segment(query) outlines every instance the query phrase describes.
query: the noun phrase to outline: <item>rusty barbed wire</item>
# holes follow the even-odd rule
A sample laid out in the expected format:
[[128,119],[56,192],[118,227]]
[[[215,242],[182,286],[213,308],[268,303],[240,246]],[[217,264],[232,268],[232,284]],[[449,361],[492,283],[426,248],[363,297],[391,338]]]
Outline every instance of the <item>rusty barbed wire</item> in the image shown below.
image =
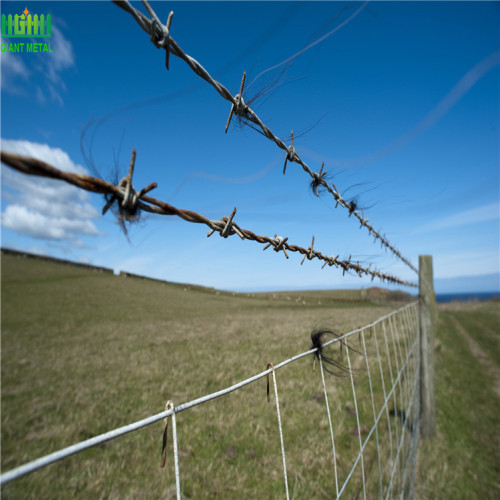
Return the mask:
[[232,117],[235,115],[244,122],[246,120],[258,126],[263,135],[274,142],[279,148],[286,152],[285,162],[283,173],[285,174],[287,162],[293,162],[299,164],[305,172],[311,176],[316,195],[318,195],[318,187],[322,186],[332,195],[336,203],[335,207],[340,206],[348,210],[349,216],[353,215],[359,222],[361,227],[365,227],[373,238],[380,241],[382,247],[390,251],[418,275],[418,269],[396,249],[388,240],[386,236],[380,233],[380,229],[376,230],[362,211],[357,210],[356,203],[352,201],[346,201],[342,196],[333,182],[329,184],[325,178],[326,172],[322,171],[324,164],[319,172],[314,172],[298,155],[293,144],[293,130],[291,143],[289,147],[268,128],[245,102],[242,95],[246,76],[244,71],[239,93],[234,96],[224,85],[214,79],[209,73],[197,60],[185,53],[170,35],[170,28],[173,15],[171,10],[166,25],[162,24],[155,12],[146,0],[141,0],[153,19],[150,19],[136,8],[132,6],[128,0],[111,0],[118,6],[130,14],[144,31],[150,35],[152,43],[158,48],[163,48],[166,52],[166,66],[169,70],[169,57],[170,53],[184,60],[195,73],[209,83],[225,99],[231,103],[231,108],[225,129],[226,134]]
[[288,252],[296,252],[304,256],[303,261],[317,259],[324,261],[323,268],[327,265],[342,269],[344,275],[346,271],[354,271],[359,277],[366,276],[406,286],[417,287],[415,283],[403,280],[395,276],[367,267],[363,267],[357,262],[352,262],[350,257],[346,260],[339,259],[339,255],[335,256],[327,256],[314,249],[314,236],[310,247],[305,248],[289,243],[287,238],[276,235],[272,237],[261,235],[240,227],[233,220],[236,213],[236,206],[233,210],[231,216],[225,216],[218,220],[211,220],[200,214],[190,210],[180,209],[160,200],[151,197],[146,194],[156,188],[158,183],[154,182],[137,192],[132,185],[132,176],[135,164],[136,152],[133,148],[128,176],[122,179],[116,186],[99,178],[81,174],[64,172],[53,166],[38,159],[4,151],[0,151],[1,162],[27,175],[32,175],[61,180],[87,191],[110,196],[102,211],[103,215],[114,202],[118,203],[121,216],[125,218],[135,218],[138,209],[151,213],[162,215],[175,215],[188,222],[203,224],[211,228],[207,236],[211,236],[215,231],[225,238],[236,234],[243,240],[251,240],[265,245],[264,250],[270,247],[277,252],[282,251],[288,260]]

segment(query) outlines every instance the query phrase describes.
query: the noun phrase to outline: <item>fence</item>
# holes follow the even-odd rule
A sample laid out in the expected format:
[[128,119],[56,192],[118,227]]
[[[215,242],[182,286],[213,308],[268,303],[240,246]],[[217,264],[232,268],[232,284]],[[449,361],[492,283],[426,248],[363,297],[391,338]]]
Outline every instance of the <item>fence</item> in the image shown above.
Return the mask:
[[243,240],[254,241],[264,245],[264,250],[271,247],[277,252],[283,252],[286,258],[290,258],[287,252],[296,252],[303,255],[302,264],[306,259],[311,260],[316,259],[324,261],[323,268],[327,265],[342,269],[343,273],[351,270],[359,276],[369,276],[380,280],[412,287],[417,287],[414,283],[380,271],[370,266],[362,266],[357,262],[351,261],[351,257],[339,260],[339,256],[328,256],[314,249],[314,235],[311,244],[308,248],[289,243],[287,237],[259,235],[237,225],[233,220],[236,213],[235,207],[230,217],[225,216],[220,220],[211,220],[202,215],[191,210],[177,208],[163,201],[151,197],[146,194],[157,186],[155,182],[136,193],[131,182],[135,164],[136,153],[133,149],[128,177],[122,179],[117,186],[95,177],[65,172],[36,158],[28,157],[3,151],[0,152],[2,162],[25,174],[45,177],[64,181],[87,191],[104,194],[109,198],[103,209],[103,215],[115,201],[120,200],[119,211],[122,222],[137,217],[138,210],[143,210],[151,213],[170,216],[175,215],[187,222],[206,225],[210,230],[207,236],[211,236],[215,231],[225,238],[236,234]]
[[[182,497],[183,470],[179,452],[183,445],[177,438],[177,414],[234,392],[262,379],[267,378],[267,394],[270,401],[270,379],[272,375],[277,424],[276,433],[280,441],[284,496],[290,498],[290,482],[287,472],[294,463],[287,437],[286,421],[280,412],[279,383],[278,371],[308,356],[318,360],[325,410],[324,417],[328,423],[324,438],[331,443],[331,465],[330,484],[322,485],[328,496],[373,498],[411,497],[414,489],[419,434],[431,436],[435,425],[432,374],[433,296],[431,258],[422,256],[420,260],[419,301],[407,305],[363,327],[342,335],[333,333],[329,341],[321,342],[327,332],[317,332],[311,349],[275,364],[267,360],[266,370],[229,387],[177,406],[169,400],[165,410],[153,416],[107,432],[28,463],[0,475],[0,485],[5,484],[65,458],[165,419],[165,429],[163,437],[163,465],[167,459],[167,438],[171,421],[176,490],[177,499]],[[178,208],[146,195],[157,186],[153,183],[138,192],[131,185],[136,156],[133,150],[128,176],[116,186],[98,178],[64,172],[39,160],[1,151],[1,161],[26,174],[43,176],[64,181],[86,190],[104,194],[108,197],[103,213],[116,201],[123,220],[134,217],[138,210],[165,215],[175,215],[188,222],[204,224],[210,228],[209,236],[217,231],[224,238],[236,234],[242,238],[260,243],[288,256],[287,251],[303,255],[302,261],[316,259],[346,271],[408,286],[418,286],[413,283],[345,259],[324,254],[314,249],[314,236],[308,249],[287,242],[287,238],[262,236],[240,227],[233,221],[237,210],[219,220],[211,220],[192,211]],[[346,209],[383,246],[414,271],[419,272],[358,210],[353,201],[344,200],[334,184],[326,183],[323,165],[319,172],[312,171],[296,153],[293,143],[288,147],[266,126],[243,100],[244,76],[238,94],[234,97],[193,58],[183,52],[170,35],[171,13],[166,25],[162,24],[147,2],[143,2],[153,19],[148,18],[127,2],[114,2],[130,13],[156,46],[166,50],[166,65],[169,69],[169,54],[180,57],[200,76],[212,85],[221,96],[232,104],[226,131],[233,116],[252,124],[286,153],[283,173],[289,161],[296,163],[309,175],[316,190],[321,186],[332,195],[336,205]],[[332,404],[331,386],[334,382],[337,402],[341,401],[356,420],[353,430],[341,424],[342,418]],[[324,374],[333,370],[334,375],[344,374],[344,378],[330,378]],[[345,436],[353,434],[354,438],[345,440]],[[360,402],[359,394],[367,397]]]
[[[428,385],[432,378],[432,363],[429,359],[427,346],[432,343],[432,314],[433,294],[432,289],[427,290],[423,285],[420,301],[411,303],[363,327],[332,339],[275,365],[269,364],[266,370],[232,386],[178,406],[168,401],[166,410],[150,417],[110,431],[31,462],[1,475],[0,484],[5,484],[81,451],[142,428],[164,419],[172,419],[173,443],[177,498],[181,498],[182,476],[178,450],[184,443],[178,443],[176,435],[176,414],[241,389],[267,376],[269,397],[269,376],[272,375],[283,465],[284,493],[289,498],[289,485],[287,477],[287,445],[280,412],[277,372],[284,367],[312,355],[318,359],[331,444],[333,472],[328,490],[331,496],[344,497],[362,493],[364,497],[411,497],[415,483],[415,471],[420,428],[427,435],[431,435],[433,426],[433,390]],[[336,428],[343,416],[333,412],[328,388],[334,383],[337,391],[336,397],[344,404],[352,400],[352,413],[356,420],[355,434],[359,448],[349,460],[345,448],[340,449],[343,458],[339,458],[339,447],[334,443],[346,433],[345,425]],[[345,379],[325,377],[324,371],[330,371],[332,362],[336,364],[335,357],[345,365],[347,375]],[[422,256],[420,266],[428,274],[420,283],[432,283],[430,259]],[[359,393],[369,396],[368,404],[359,400]]]
[[[296,362],[307,356],[316,356],[318,360],[331,444],[332,467],[331,484],[323,486],[331,496],[342,497],[362,492],[364,498],[379,496],[385,498],[396,496],[411,497],[415,482],[415,471],[420,420],[420,344],[418,330],[418,302],[413,302],[364,327],[332,339],[275,365],[269,364],[266,370],[229,387],[192,401],[175,406],[169,400],[165,411],[74,445],[2,474],[0,481],[2,485],[76,453],[165,419],[171,420],[177,498],[181,498],[182,484],[182,468],[179,462],[179,449],[184,443],[178,443],[176,435],[176,416],[184,411],[241,389],[267,376],[269,400],[269,378],[272,374],[277,421],[276,431],[280,438],[282,456],[283,492],[289,499],[289,486],[287,475],[286,423],[280,416],[279,386],[277,372],[285,366]],[[351,402],[351,410],[356,419],[355,433],[358,449],[350,461],[346,459],[346,449],[341,449],[342,459],[338,456],[339,448],[336,442],[346,430],[338,431],[336,427],[340,416],[331,411],[328,386],[334,383],[340,391],[340,398],[344,403]],[[343,353],[347,376],[343,379],[325,377],[325,371],[331,371],[330,361],[334,358],[342,359]],[[367,383],[370,404],[360,405],[358,394]],[[166,426],[164,441],[168,430]]]
[[358,210],[355,200],[345,200],[333,182],[330,186],[325,179],[327,172],[323,172],[324,163],[319,172],[314,172],[300,157],[294,147],[293,140],[293,130],[291,134],[291,143],[289,147],[266,126],[251,107],[244,102],[243,93],[246,76],[244,71],[240,86],[239,93],[233,96],[226,87],[214,79],[206,69],[193,57],[185,53],[170,34],[173,12],[169,14],[166,24],[164,25],[146,0],[143,3],[151,16],[151,20],[126,0],[111,0],[119,7],[129,13],[137,23],[150,37],[152,43],[158,48],[164,49],[166,53],[166,68],[169,69],[169,54],[173,54],[181,59],[200,77],[212,86],[220,96],[231,103],[231,108],[225,128],[226,133],[234,115],[242,122],[255,129],[275,144],[286,153],[283,171],[285,175],[287,162],[296,163],[312,178],[311,185],[318,196],[318,188],[322,188],[332,195],[335,202],[335,207],[339,206],[345,209],[359,221],[361,227],[365,227],[372,236],[416,273],[418,272],[414,265],[397,250],[380,231],[375,229],[363,213]]
[[[407,286],[416,287],[415,283],[382,272],[351,261],[351,256],[347,259],[339,259],[339,255],[328,256],[314,249],[314,235],[310,246],[306,248],[288,243],[288,237],[276,236],[272,237],[260,235],[240,227],[233,221],[237,210],[235,206],[229,217],[225,216],[219,221],[211,220],[191,210],[181,209],[146,195],[158,186],[155,181],[139,191],[135,190],[132,184],[132,178],[135,166],[136,152],[133,148],[128,174],[116,186],[98,178],[65,172],[37,159],[1,151],[1,161],[23,173],[62,180],[85,190],[104,194],[107,201],[103,209],[103,215],[116,201],[118,205],[119,219],[126,232],[126,220],[135,220],[140,210],[163,215],[175,215],[188,222],[208,225],[210,229],[209,236],[216,232],[225,238],[237,234],[241,239],[255,241],[265,245],[264,250],[271,247],[277,252],[283,252],[288,260],[287,251],[300,253],[304,256],[301,265],[306,258],[310,260],[317,259],[324,261],[323,266],[341,268],[343,272],[352,271],[360,277],[366,275],[382,280]],[[164,49],[166,53],[165,66],[169,70],[169,55],[172,54],[182,59],[199,76],[213,87],[220,96],[232,104],[225,129],[226,134],[230,123],[234,116],[272,141],[286,153],[283,171],[285,175],[287,162],[296,163],[312,178],[310,185],[319,197],[319,187],[331,194],[335,202],[335,208],[342,207],[360,223],[360,227],[366,228],[371,236],[413,271],[418,273],[416,267],[396,249],[380,231],[375,229],[373,225],[358,208],[356,200],[345,200],[333,182],[330,186],[326,180],[327,171],[323,172],[324,162],[318,172],[314,172],[300,157],[296,151],[293,142],[293,130],[291,134],[291,143],[289,147],[268,128],[245,101],[243,95],[246,73],[243,74],[238,95],[233,96],[226,87],[214,79],[206,69],[194,58],[184,52],[170,34],[173,12],[169,14],[166,24],[162,24],[155,12],[146,0],[141,0],[151,16],[151,20],[126,0],[111,0],[118,6],[130,14],[140,27],[150,35],[151,42],[158,48]]]

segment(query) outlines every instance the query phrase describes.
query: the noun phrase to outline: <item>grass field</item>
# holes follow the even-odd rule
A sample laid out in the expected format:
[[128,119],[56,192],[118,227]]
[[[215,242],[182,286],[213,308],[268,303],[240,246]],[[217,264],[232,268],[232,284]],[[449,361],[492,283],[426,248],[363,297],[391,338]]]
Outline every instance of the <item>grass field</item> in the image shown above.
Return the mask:
[[[9,255],[2,255],[2,472],[74,443],[162,411],[169,398],[177,405],[230,385],[264,370],[269,361],[276,363],[309,348],[311,328],[323,324],[343,332],[365,325],[402,305],[373,299],[355,291],[296,292],[271,294],[239,294],[124,277]],[[499,306],[488,304],[441,312],[435,358],[438,425],[436,438],[421,444],[417,492],[419,498],[498,498],[498,440],[500,401],[495,393],[493,368],[478,361],[457,329],[455,320],[465,327],[498,367]],[[280,447],[274,402],[267,403],[264,379],[227,396],[179,414],[177,420],[183,498],[283,498],[284,492]],[[70,458],[4,486],[1,498],[174,498],[175,487],[170,440],[165,470],[160,468],[162,426],[161,422]],[[334,491],[331,448],[319,371],[313,372],[309,357],[277,371],[290,491],[294,498],[332,498]],[[349,378],[327,377],[328,395],[335,423],[340,477],[347,471],[358,446]],[[370,411],[363,358],[353,354],[360,418],[369,421]],[[368,450],[366,467],[368,476],[376,476],[374,450]],[[345,498],[362,496],[357,480]]]
[[[435,355],[436,406],[437,412],[437,431],[434,439],[421,443],[417,494],[418,498],[475,499],[500,499],[500,395],[495,389],[498,385],[498,370],[500,366],[500,303],[487,302],[464,305],[453,304],[440,306],[438,330]],[[463,332],[464,328],[487,357],[487,363],[472,351]]]

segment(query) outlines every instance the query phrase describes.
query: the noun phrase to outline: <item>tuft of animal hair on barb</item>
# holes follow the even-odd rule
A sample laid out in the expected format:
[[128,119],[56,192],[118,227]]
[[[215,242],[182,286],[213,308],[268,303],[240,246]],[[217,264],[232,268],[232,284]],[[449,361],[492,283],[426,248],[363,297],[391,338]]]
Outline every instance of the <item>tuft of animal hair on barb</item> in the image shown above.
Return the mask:
[[332,176],[326,174],[328,173],[320,171],[320,173],[315,173],[309,185],[310,189],[315,196],[319,197],[325,189],[323,182],[327,184],[332,180]]
[[129,230],[129,226],[139,223],[142,219],[142,211],[137,205],[129,208],[124,208],[114,195],[106,194],[104,196],[107,205],[108,205],[116,219],[116,222],[129,242],[130,244]]
[[357,200],[353,199],[351,201],[347,203],[347,207],[349,212],[349,215],[353,214],[357,209],[358,208],[358,204]]
[[350,373],[348,368],[342,363],[333,358],[331,355],[325,353],[325,343],[331,339],[339,339],[338,342],[340,342],[342,348],[344,343],[339,333],[332,329],[321,327],[314,327],[311,333],[311,338],[312,344],[311,349],[317,349],[313,354],[313,363],[317,359],[324,362],[323,367],[329,374],[339,377],[345,376],[346,374]]

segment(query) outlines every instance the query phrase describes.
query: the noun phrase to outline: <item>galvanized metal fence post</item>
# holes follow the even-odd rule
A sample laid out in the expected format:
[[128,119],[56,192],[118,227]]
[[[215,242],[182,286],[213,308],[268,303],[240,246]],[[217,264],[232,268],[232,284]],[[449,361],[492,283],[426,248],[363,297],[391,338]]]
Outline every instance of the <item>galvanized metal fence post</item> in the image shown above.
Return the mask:
[[433,285],[433,271],[432,256],[424,255],[419,255],[419,327],[420,349],[420,433],[423,438],[431,437],[435,431],[436,420],[435,413],[434,374],[434,362],[433,358],[435,329],[437,317],[437,312],[434,288]]

